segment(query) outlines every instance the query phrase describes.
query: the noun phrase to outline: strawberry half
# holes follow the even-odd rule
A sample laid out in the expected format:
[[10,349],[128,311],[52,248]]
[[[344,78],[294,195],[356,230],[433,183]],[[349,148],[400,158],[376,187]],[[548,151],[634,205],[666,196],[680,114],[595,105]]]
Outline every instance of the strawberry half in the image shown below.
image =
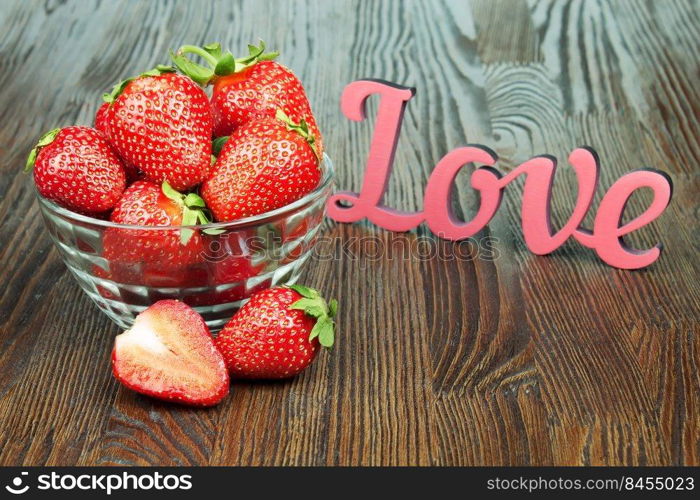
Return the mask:
[[104,100],[110,104],[105,125],[110,141],[122,158],[128,163],[139,169],[150,181],[158,183],[166,181],[177,190],[185,190],[198,184],[206,178],[211,164],[211,141],[213,121],[207,96],[202,89],[189,78],[175,73],[173,67],[159,66],[153,70],[116,85],[111,93],[104,95]]
[[154,304],[138,315],[132,327],[116,337],[112,354],[113,375],[125,386],[140,393],[163,400],[196,406],[213,406],[220,402],[229,392],[229,377],[221,355],[214,346],[210,331],[201,316],[190,307],[176,300],[163,300]]
[[232,377],[248,379],[275,379],[293,377],[305,369],[315,358],[321,346],[329,348],[334,344],[334,317],[337,310],[337,301],[333,300],[327,303],[316,290],[300,285],[292,285],[288,287],[276,287],[256,293],[233,317],[215,339],[215,344],[222,354]]
[[101,132],[92,128],[79,126],[73,126],[60,129],[54,129],[43,135],[30,153],[25,168],[26,172],[33,169],[35,183],[40,194],[64,207],[74,211],[89,215],[96,215],[112,209],[120,198],[125,188],[126,182],[124,165]]
[[[185,74],[204,86],[213,83],[211,102],[214,118],[214,137],[230,135],[236,128],[256,118],[265,117],[274,117],[279,108],[295,122],[305,121],[312,135],[316,138],[319,156],[323,153],[322,139],[302,83],[289,69],[273,60],[278,56],[278,52],[265,52],[265,44],[261,40],[259,46],[249,45],[249,56],[237,59],[229,52],[222,52],[220,44],[216,43],[201,47],[186,45],[170,56],[174,64]],[[210,67],[208,68],[190,61],[185,54],[194,54],[200,56]]]
[[251,121],[236,129],[223,147],[213,167],[212,174],[202,185],[201,194],[216,219],[223,222],[255,215],[279,208],[299,199],[317,187],[321,177],[321,173],[315,147],[315,139],[304,122],[295,125],[280,109],[275,119],[267,117]]

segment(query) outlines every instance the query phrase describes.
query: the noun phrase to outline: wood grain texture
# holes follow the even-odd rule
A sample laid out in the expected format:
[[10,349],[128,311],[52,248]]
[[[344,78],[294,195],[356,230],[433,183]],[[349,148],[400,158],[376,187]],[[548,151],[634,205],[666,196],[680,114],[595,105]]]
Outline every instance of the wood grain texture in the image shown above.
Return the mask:
[[[509,0],[464,2],[274,1],[262,9],[257,1],[4,1],[0,8],[0,440],[0,464],[289,464],[293,465],[700,464],[700,294],[699,235],[700,92],[696,83],[700,73],[700,10],[696,1]],[[626,171],[648,165],[666,170],[674,180],[674,200],[660,220],[629,238],[641,248],[662,240],[666,249],[659,263],[639,272],[618,271],[602,264],[592,252],[571,241],[547,258],[528,253],[520,231],[520,183],[508,188],[502,208],[489,226],[469,242],[440,242],[424,228],[405,234],[388,233],[365,223],[338,225],[328,222],[317,256],[306,268],[304,281],[341,300],[337,346],[296,379],[280,383],[235,383],[230,397],[216,409],[195,410],[159,403],[121,388],[109,374],[109,354],[116,329],[75,285],[43,229],[29,178],[20,172],[27,152],[42,132],[57,125],[90,124],[101,94],[115,81],[163,62],[169,47],[219,40],[237,52],[259,38],[282,51],[282,58],[304,81],[344,189],[359,189],[372,130],[370,123],[354,124],[343,118],[337,104],[344,84],[362,77],[377,77],[418,88],[408,107],[386,202],[403,210],[420,210],[424,186],[433,166],[448,150],[467,143],[486,143],[498,153],[503,172],[536,154],[553,153],[564,166],[569,151],[582,143],[595,147],[603,159],[599,195]],[[575,201],[575,178],[565,166],[557,174],[552,213],[556,224],[564,223]],[[456,181],[454,207],[466,219],[479,207],[465,168]],[[632,198],[625,217],[640,213],[649,201],[648,192]]]

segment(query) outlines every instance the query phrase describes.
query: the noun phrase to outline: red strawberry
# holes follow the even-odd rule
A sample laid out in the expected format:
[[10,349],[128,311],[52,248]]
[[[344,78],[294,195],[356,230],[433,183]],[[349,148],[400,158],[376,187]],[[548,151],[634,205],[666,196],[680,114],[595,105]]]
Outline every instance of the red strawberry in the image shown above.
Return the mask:
[[153,70],[118,84],[110,94],[105,94],[104,99],[111,104],[107,115],[106,126],[110,141],[123,159],[138,168],[150,181],[158,183],[166,181],[177,190],[185,190],[202,182],[208,174],[211,163],[211,141],[213,121],[207,97],[203,90],[187,77],[174,73],[173,68],[160,66]]
[[264,263],[255,265],[246,238],[246,231],[216,235],[205,235],[204,239],[206,251],[205,257],[209,273],[209,286],[216,287],[212,291],[191,296],[184,299],[189,305],[198,306],[230,303],[242,300],[248,297],[258,290],[268,288],[270,279],[257,280],[253,283],[247,280],[260,274],[264,268]]
[[100,278],[97,283],[96,287],[99,294],[106,299],[115,300],[118,298],[118,294],[114,293],[114,291],[105,286],[101,280],[110,279],[113,279],[110,273],[101,267],[93,263],[92,269],[92,273],[95,277]]
[[144,177],[142,173],[134,166],[128,162],[124,162],[125,172],[126,174],[127,184],[130,184],[138,180],[142,180]]
[[214,346],[210,331],[201,316],[187,305],[175,300],[163,300],[154,304],[138,315],[132,328],[116,337],[112,354],[112,364],[114,376],[127,387],[140,393],[160,399],[196,406],[212,406],[218,404],[229,392],[229,377],[221,355]]
[[103,133],[108,138],[107,127],[107,121],[110,104],[106,102],[103,102],[98,109],[95,116],[94,123],[94,128],[99,131]]
[[[317,228],[322,222],[324,213],[320,212],[306,217],[300,221],[289,220],[282,224],[280,242],[288,249],[279,264],[282,265],[289,263],[301,257],[302,254],[313,248],[318,238],[318,233]],[[316,230],[315,234],[310,238],[308,238],[308,232]]]
[[[143,284],[156,287],[202,286],[207,282],[207,271],[203,256],[204,247],[200,233],[192,229],[137,229],[109,228],[104,235],[103,242],[104,248],[103,257],[109,261],[111,274],[121,283]],[[128,187],[109,219],[114,223],[157,227],[201,224],[210,222],[203,210],[204,201],[196,194],[183,195],[173,190],[166,182],[162,187],[147,181],[138,181]]]
[[304,370],[313,360],[321,346],[332,347],[334,339],[334,318],[338,303],[333,299],[328,305],[317,291],[301,285],[286,287],[271,288],[257,293],[238,311],[215,339],[215,346],[221,351],[232,378],[263,379],[274,379],[292,377]]
[[[322,139],[301,81],[288,68],[272,60],[278,56],[277,52],[265,53],[265,44],[261,41],[259,47],[249,45],[249,56],[235,60],[230,52],[223,53],[219,44],[212,44],[202,47],[188,45],[184,46],[172,55],[173,61],[181,70],[203,86],[213,82],[213,91],[211,102],[215,122],[214,133],[216,137],[229,135],[238,127],[253,119],[263,117],[274,117],[279,108],[295,122],[306,121],[311,132],[316,137],[319,156],[323,153]],[[206,68],[192,62],[183,54],[190,53],[201,56],[212,68]]]
[[[106,138],[109,138],[107,127],[108,121],[108,115],[110,108],[110,103],[104,102],[97,110],[94,121],[94,128],[103,133]],[[127,185],[143,177],[137,168],[128,162],[122,160],[126,175]]]
[[100,131],[88,127],[74,126],[61,129],[54,129],[43,135],[29,155],[26,165],[26,170],[34,169],[34,179],[38,190],[41,195],[73,211],[91,215],[102,213],[113,208],[124,191],[126,182],[124,167],[117,155]]
[[318,185],[321,175],[318,160],[313,147],[314,142],[304,121],[299,126],[292,123],[279,111],[279,118],[265,118],[254,120],[240,127],[232,134],[219,155],[210,176],[203,184],[201,190],[202,196],[218,221],[228,221],[259,214],[284,206],[302,197],[313,190]]

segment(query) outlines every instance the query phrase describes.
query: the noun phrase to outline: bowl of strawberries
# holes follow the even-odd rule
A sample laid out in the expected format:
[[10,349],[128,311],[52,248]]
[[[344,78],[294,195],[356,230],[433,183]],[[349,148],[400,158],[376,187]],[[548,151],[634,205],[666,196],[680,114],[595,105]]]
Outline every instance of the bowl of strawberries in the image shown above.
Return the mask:
[[48,232],[73,276],[98,307],[122,328],[130,328],[138,314],[161,299],[177,299],[197,310],[211,330],[219,330],[254,292],[281,284],[294,284],[312,251],[323,221],[326,202],[333,189],[333,167],[323,148],[321,135],[302,84],[291,71],[274,60],[278,53],[265,51],[264,43],[249,47],[249,54],[238,59],[215,43],[201,47],[187,45],[171,53],[172,65],[158,67],[116,84],[97,111],[94,125],[56,128],[43,135],[29,154],[26,170],[32,170],[39,204]]

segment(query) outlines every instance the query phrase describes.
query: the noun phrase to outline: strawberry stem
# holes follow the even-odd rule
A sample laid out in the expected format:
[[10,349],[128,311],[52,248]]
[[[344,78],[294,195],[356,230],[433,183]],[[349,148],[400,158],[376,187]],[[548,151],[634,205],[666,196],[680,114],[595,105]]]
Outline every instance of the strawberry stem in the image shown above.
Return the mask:
[[304,313],[317,320],[316,321],[310,333],[309,342],[318,337],[319,343],[324,347],[329,348],[333,347],[335,335],[335,324],[333,320],[337,312],[338,304],[337,300],[333,299],[328,303],[323,299],[318,291],[312,288],[297,284],[288,287],[300,294],[302,298],[293,303],[290,308],[304,311]]
[[204,59],[213,67],[215,67],[218,61],[218,59],[203,48],[193,45],[183,45],[176,53],[181,54],[192,53],[198,55]]
[[[241,71],[261,61],[272,60],[278,56],[279,52],[265,52],[265,43],[261,40],[259,46],[248,45],[249,55],[245,57],[236,59],[230,51],[223,52],[219,43],[213,43],[200,47],[193,45],[184,45],[175,52],[170,51],[171,59],[181,72],[202,86],[206,86],[213,82],[217,77],[230,75]],[[200,57],[206,62],[207,66],[196,63],[189,59],[185,54],[193,54]]]

